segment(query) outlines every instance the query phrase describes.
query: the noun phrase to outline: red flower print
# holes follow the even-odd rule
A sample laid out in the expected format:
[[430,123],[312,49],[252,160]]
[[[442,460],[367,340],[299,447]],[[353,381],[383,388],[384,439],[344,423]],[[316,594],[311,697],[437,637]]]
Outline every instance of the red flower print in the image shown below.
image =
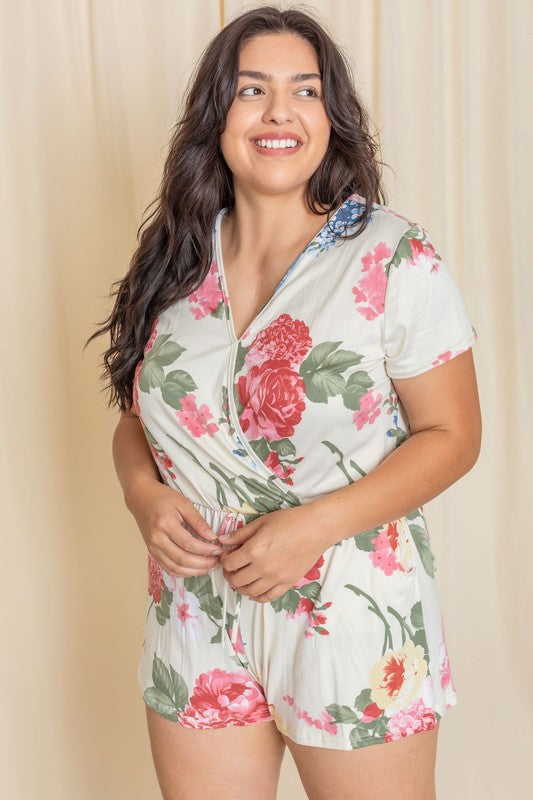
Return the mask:
[[264,693],[258,683],[244,670],[229,672],[216,668],[211,671],[203,673],[198,677],[188,706],[178,713],[179,721],[186,726],[193,728],[219,728],[231,725],[243,725],[271,719]]
[[324,558],[322,554],[317,562],[311,567],[308,571],[293,587],[298,587],[315,580],[318,580],[320,576],[320,568],[324,563]]
[[214,312],[221,301],[225,303],[225,299],[221,290],[218,278],[218,263],[214,260],[206,277],[200,287],[190,294],[188,298],[190,310],[195,319],[200,319]]
[[352,289],[358,312],[367,320],[371,320],[383,313],[387,280],[384,262],[393,254],[385,242],[380,242],[372,251],[363,256],[361,260],[363,265],[361,272],[365,273]]
[[292,319],[289,314],[283,313],[266,328],[257,334],[250,346],[245,357],[246,367],[259,366],[269,359],[286,360],[291,367],[297,367],[302,361],[312,345],[312,341],[309,335],[309,328],[303,321]]
[[430,267],[430,272],[435,274],[439,269],[439,261],[434,248],[432,244],[427,241],[425,245],[420,239],[414,238],[410,238],[409,242],[411,246],[412,254],[412,258],[407,258],[406,262],[412,266],[423,269]]
[[293,481],[289,476],[293,473],[295,468],[290,465],[285,465],[280,463],[278,453],[274,451],[271,451],[265,460],[265,465],[279,478],[285,481],[289,485],[293,485]]
[[382,709],[375,703],[371,703],[364,708],[362,712],[361,719],[364,722],[370,722],[374,719],[378,717],[383,713],[383,709]]
[[239,398],[244,409],[240,417],[241,427],[251,440],[264,437],[271,441],[277,440],[294,435],[295,426],[300,422],[305,406],[305,384],[299,373],[292,370],[287,361],[270,360],[259,366],[253,366],[246,376],[241,376],[237,383]]
[[148,567],[148,594],[153,597],[154,602],[158,604],[161,602],[161,596],[163,585],[163,577],[162,570],[159,564],[149,552],[148,555],[147,561]]
[[361,430],[365,424],[372,424],[381,413],[380,404],[382,400],[382,396],[380,392],[374,397],[372,390],[368,390],[361,398],[359,403],[360,407],[359,410],[354,412],[353,421],[359,431]]
[[195,394],[190,393],[181,399],[181,411],[177,411],[176,415],[181,424],[190,431],[194,437],[199,437],[206,433],[211,436],[220,429],[216,423],[207,421],[213,416],[206,403],[197,407]]

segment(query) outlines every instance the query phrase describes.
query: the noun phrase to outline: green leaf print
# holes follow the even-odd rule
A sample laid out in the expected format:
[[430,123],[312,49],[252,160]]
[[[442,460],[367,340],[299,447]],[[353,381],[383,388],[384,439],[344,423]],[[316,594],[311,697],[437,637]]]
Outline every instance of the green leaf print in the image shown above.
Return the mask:
[[331,704],[326,707],[327,713],[332,717],[334,722],[341,723],[356,724],[358,721],[358,717],[350,707],[345,705]]
[[190,374],[183,370],[174,370],[167,374],[161,389],[162,396],[165,402],[173,408],[177,410],[181,410],[181,400],[189,393],[198,388],[197,385]]
[[346,407],[352,410],[359,410],[360,406],[360,401],[364,394],[374,385],[374,381],[370,377],[366,371],[358,371],[351,374],[342,393],[343,402]]
[[154,653],[154,657],[152,667],[152,678],[154,686],[160,693],[168,698],[168,699],[173,700],[173,685],[170,673],[163,661]]
[[386,276],[388,278],[390,267],[393,266],[398,267],[402,259],[411,259],[413,254],[410,239],[416,238],[421,239],[425,238],[424,234],[420,237],[421,229],[418,225],[414,224],[409,227],[407,231],[405,231],[400,240],[393,256],[390,261],[386,264],[385,269]]
[[381,528],[375,528],[365,532],[359,533],[352,537],[354,541],[357,548],[363,551],[368,552],[372,552],[375,550],[375,546],[372,540],[381,532]]
[[426,572],[430,577],[434,577],[434,573],[435,569],[434,564],[434,557],[426,530],[420,526],[409,522],[408,526],[419,555],[423,566]]
[[272,600],[270,604],[276,612],[286,611],[290,613],[295,613],[300,603],[300,592],[291,588],[273,602]]
[[198,600],[201,611],[207,615],[216,624],[222,617],[222,603],[220,597],[213,595],[213,589],[211,580],[208,574],[185,577],[183,581],[185,589],[195,595]]
[[175,721],[177,712],[185,706],[188,701],[188,690],[185,682],[181,675],[174,670],[172,666],[168,669],[162,660],[154,653],[152,668],[152,679],[154,685],[144,690],[143,695],[144,700],[150,707],[170,720]]
[[342,342],[323,342],[314,347],[302,363],[300,367],[300,372],[305,384],[307,398],[313,402],[328,403],[328,398],[343,393],[346,387],[346,379],[340,374],[350,367],[360,363],[362,356],[356,353],[345,350],[335,350]]
[[145,360],[140,370],[138,384],[141,391],[148,393],[151,388],[155,388],[161,386],[164,381],[164,371],[162,366],[155,361],[151,360]]
[[373,702],[371,696],[371,688],[366,688],[361,691],[354,701],[354,705],[355,709],[361,712],[370,704]]
[[234,368],[234,374],[239,374],[242,369],[244,365],[244,360],[249,348],[244,347],[241,342],[239,342],[236,354],[236,358]]
[[161,626],[164,626],[170,618],[170,609],[173,598],[173,593],[163,582],[160,603],[155,606],[156,619]]
[[153,687],[149,687],[144,690],[143,695],[144,700],[153,710],[170,720],[176,722],[176,713],[173,702],[166,696]]
[[171,364],[184,352],[185,348],[172,341],[167,341],[172,334],[163,334],[156,337],[155,341],[152,348],[145,354],[139,377],[139,389],[145,392],[149,392],[150,388],[155,388],[160,386],[165,382],[164,367]]

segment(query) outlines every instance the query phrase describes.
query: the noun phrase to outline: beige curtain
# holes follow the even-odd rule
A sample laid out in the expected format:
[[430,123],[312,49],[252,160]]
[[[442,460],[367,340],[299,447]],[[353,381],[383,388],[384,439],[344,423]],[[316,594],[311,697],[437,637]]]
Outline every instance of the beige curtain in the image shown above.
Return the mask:
[[[111,437],[118,418],[100,391],[97,362],[105,343],[102,337],[82,354],[82,342],[108,313],[110,285],[126,271],[141,217],[159,182],[170,133],[192,64],[225,19],[257,4],[131,0],[1,0],[0,81],[3,111],[0,127],[2,251],[2,346],[1,548],[0,768],[3,795],[9,798],[139,800],[159,797],[135,672],[144,626],[146,549],[132,518],[124,507],[111,456]],[[474,350],[484,421],[483,453],[472,471],[426,507],[436,557],[450,659],[460,703],[442,719],[437,770],[438,800],[513,800],[527,795],[532,747],[531,568],[533,557],[531,514],[532,383],[531,366],[533,285],[527,203],[532,186],[533,6],[528,0],[341,0],[325,2],[307,2],[347,51],[381,138],[389,206],[426,226],[457,278],[479,339]],[[306,797],[289,754],[283,764],[279,800]]]

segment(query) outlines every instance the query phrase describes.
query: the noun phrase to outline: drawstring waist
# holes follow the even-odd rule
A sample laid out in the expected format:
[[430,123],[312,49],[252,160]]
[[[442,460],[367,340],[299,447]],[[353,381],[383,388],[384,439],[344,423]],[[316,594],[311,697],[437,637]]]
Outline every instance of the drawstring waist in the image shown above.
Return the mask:
[[[226,621],[228,609],[228,596],[230,587],[234,595],[234,617],[231,629],[231,634],[230,639],[232,644],[236,643],[239,627],[239,623],[242,600],[242,595],[236,590],[232,588],[225,578],[223,597],[222,622],[222,645],[224,651],[226,648]],[[223,533],[232,531],[243,526],[246,522],[246,518],[242,512],[235,510],[229,510],[223,518],[217,533]],[[216,594],[217,590],[214,576],[214,572],[210,572],[213,593]],[[235,546],[227,545],[227,553],[235,548]],[[220,546],[225,547],[222,542]]]

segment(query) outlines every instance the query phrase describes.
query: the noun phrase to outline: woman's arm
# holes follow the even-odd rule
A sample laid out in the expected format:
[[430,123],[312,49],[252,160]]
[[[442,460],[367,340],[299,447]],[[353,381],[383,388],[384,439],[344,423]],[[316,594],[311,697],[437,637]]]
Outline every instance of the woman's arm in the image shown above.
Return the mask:
[[482,424],[473,356],[470,349],[450,360],[413,378],[394,379],[394,386],[409,419],[411,436],[385,458],[381,463],[365,476],[346,487],[329,493],[311,502],[309,508],[320,522],[319,529],[323,530],[325,546],[330,546],[343,539],[376,527],[406,514],[437,496],[471,469],[480,453]]
[[115,468],[118,478],[123,490],[125,503],[129,510],[132,510],[130,503],[131,499],[138,494],[139,488],[144,484],[149,484],[155,482],[162,482],[160,474],[153,457],[139,418],[133,410],[126,412],[121,412],[121,416],[114,433],[112,443],[112,451]]

